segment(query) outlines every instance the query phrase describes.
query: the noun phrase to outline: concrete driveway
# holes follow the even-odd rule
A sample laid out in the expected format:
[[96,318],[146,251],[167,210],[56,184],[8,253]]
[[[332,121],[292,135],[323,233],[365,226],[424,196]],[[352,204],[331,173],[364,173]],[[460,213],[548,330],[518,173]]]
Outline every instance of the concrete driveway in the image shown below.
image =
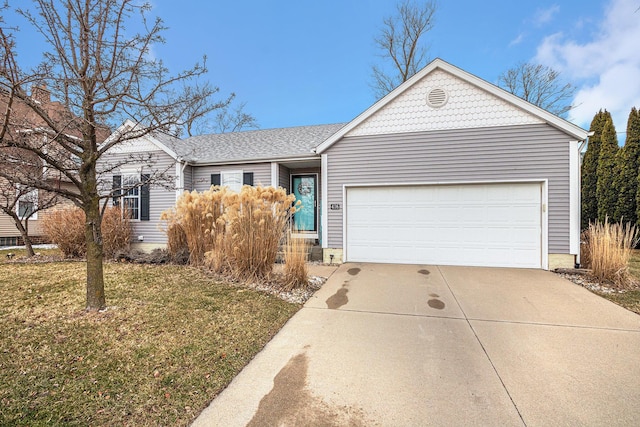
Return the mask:
[[490,425],[566,426],[589,425],[640,425],[640,317],[546,271],[534,270],[431,266],[364,264],[343,264],[317,293],[196,420],[195,426],[253,426],[344,425],[357,426]]

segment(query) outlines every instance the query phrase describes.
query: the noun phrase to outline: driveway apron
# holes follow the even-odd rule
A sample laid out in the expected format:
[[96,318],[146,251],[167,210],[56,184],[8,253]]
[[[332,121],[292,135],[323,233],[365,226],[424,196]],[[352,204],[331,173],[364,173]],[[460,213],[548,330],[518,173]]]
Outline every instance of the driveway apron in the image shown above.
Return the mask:
[[343,264],[326,283],[194,422],[195,426],[349,425],[354,426],[491,425],[640,425],[640,317],[546,271],[532,270],[407,265]]

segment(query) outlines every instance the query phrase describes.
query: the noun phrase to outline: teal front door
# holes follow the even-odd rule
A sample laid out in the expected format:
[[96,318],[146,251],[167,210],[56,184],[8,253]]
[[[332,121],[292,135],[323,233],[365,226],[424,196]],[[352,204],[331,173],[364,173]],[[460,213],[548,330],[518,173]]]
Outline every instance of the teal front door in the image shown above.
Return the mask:
[[299,232],[317,232],[317,175],[292,175],[292,191],[295,196],[296,200],[301,202],[301,206],[298,206],[294,216],[294,227]]

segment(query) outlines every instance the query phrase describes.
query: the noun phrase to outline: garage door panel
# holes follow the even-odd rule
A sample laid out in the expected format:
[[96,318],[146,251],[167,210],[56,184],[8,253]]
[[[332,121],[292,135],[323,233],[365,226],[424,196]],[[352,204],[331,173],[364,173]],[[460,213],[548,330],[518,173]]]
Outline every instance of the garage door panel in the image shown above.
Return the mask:
[[506,266],[541,268],[541,184],[510,183],[505,184],[348,188],[346,200],[346,252],[348,261],[445,264],[450,265]]

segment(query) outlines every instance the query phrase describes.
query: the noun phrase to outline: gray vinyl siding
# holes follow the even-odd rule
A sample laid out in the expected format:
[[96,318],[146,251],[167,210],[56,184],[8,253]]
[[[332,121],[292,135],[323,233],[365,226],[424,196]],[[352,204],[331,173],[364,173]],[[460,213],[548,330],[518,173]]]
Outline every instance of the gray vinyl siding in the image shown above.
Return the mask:
[[[550,253],[569,253],[569,141],[573,138],[543,123],[538,125],[509,126],[492,128],[468,129],[344,138],[328,149],[328,164],[327,168],[328,186],[327,204],[343,203],[343,184],[392,184],[483,181],[533,180],[548,179],[548,240]],[[338,248],[343,247],[343,211],[328,211],[328,246]]]
[[278,164],[279,169],[278,178],[279,182],[278,185],[283,188],[287,190],[287,193],[291,192],[290,191],[290,170],[286,167],[282,165]]
[[219,173],[225,171],[234,171],[241,170],[244,172],[253,172],[253,179],[254,185],[271,186],[271,163],[256,163],[254,164],[241,164],[221,166],[197,166],[193,168],[193,186],[196,191],[205,191],[209,189],[211,185],[211,174]]
[[[160,216],[162,212],[174,206],[176,201],[176,191],[172,189],[175,185],[175,162],[169,155],[162,151],[151,152],[152,159],[147,166],[143,168],[142,173],[157,174],[164,174],[163,185],[157,184],[152,184],[149,191],[150,209],[150,217],[149,221],[133,221],[132,224],[133,231],[132,236],[132,242],[138,242],[138,236],[144,236],[143,243],[166,243],[166,236],[164,232],[159,229],[160,221]],[[119,162],[127,158],[128,154],[113,154],[115,155],[105,156],[105,162],[113,161]],[[107,175],[103,185],[110,191],[112,179],[111,175]],[[118,171],[112,174],[118,174]]]
[[184,169],[184,190],[187,191],[192,191],[193,189],[193,178],[192,180],[193,172],[193,167],[191,166],[186,166]]

